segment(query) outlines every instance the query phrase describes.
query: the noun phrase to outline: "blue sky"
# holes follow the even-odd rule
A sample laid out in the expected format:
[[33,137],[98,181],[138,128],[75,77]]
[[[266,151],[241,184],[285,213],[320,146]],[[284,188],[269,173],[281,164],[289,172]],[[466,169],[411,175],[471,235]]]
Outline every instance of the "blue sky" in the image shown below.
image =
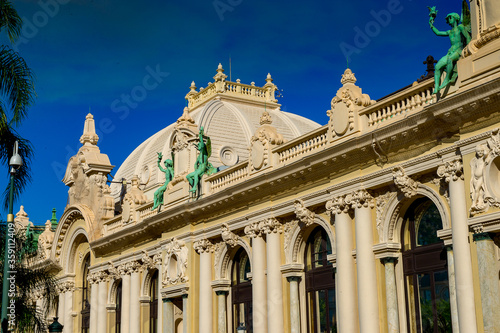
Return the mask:
[[[444,19],[447,13],[461,11],[461,0],[320,1],[206,0],[164,1],[94,0],[20,0],[13,3],[25,22],[22,38],[16,47],[36,74],[36,104],[29,111],[29,117],[17,130],[34,145],[33,182],[15,204],[14,212],[22,203],[34,224],[42,224],[51,217],[51,209],[56,208],[60,218],[67,201],[67,187],[61,182],[68,159],[77,152],[86,114],[91,110],[99,130],[101,152],[108,155],[116,169],[141,142],[176,120],[182,113],[190,83],[194,80],[199,88],[213,80],[218,63],[222,63],[228,76],[231,56],[231,79],[262,86],[269,71],[279,88],[283,90],[282,109],[310,118],[321,124],[327,124],[326,110],[340,85],[340,77],[346,67],[346,55],[360,87],[373,99],[378,99],[414,81],[425,73],[424,59],[430,54],[439,59],[449,49],[449,39],[435,36],[429,28],[427,6],[436,6],[439,12],[435,25],[440,31],[448,28]],[[2,189],[8,180],[8,169],[0,179]],[[150,72],[156,72],[156,80],[143,81]],[[8,43],[2,34],[0,42]],[[135,99],[127,99],[134,92]]]

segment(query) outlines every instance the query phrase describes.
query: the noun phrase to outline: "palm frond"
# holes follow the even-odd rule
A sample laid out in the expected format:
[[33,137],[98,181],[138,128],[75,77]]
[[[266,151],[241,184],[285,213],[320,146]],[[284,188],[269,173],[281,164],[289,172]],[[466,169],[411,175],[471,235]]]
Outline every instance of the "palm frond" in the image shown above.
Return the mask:
[[[23,160],[23,164],[17,171],[14,180],[14,200],[16,200],[22,192],[31,181],[31,176],[29,172],[32,158],[33,156],[33,149],[29,140],[24,139],[11,127],[7,124],[3,123],[0,117],[0,164],[8,174],[10,172],[9,163],[10,158],[13,152],[14,142],[17,140],[19,144],[19,153]],[[6,209],[8,208],[10,183],[8,183],[3,194],[3,202]]]
[[[4,106],[8,105],[11,115],[10,122],[14,125],[19,125],[22,120],[26,117],[28,107],[32,105],[36,96],[34,84],[34,74],[20,55],[8,46],[4,45],[0,47],[0,95],[7,96],[7,101],[4,101]],[[7,110],[3,109],[4,113],[7,113]]]
[[22,25],[22,20],[12,5],[10,1],[4,0],[0,0],[0,31],[5,28],[9,37],[9,40],[13,43],[18,39],[21,33]]

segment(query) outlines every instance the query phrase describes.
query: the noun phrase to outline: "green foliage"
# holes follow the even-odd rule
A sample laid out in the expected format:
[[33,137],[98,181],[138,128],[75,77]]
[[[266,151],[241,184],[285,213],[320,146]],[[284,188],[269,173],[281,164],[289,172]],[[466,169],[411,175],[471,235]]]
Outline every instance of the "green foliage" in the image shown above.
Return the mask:
[[[24,164],[16,174],[14,192],[14,199],[16,199],[31,179],[29,174],[30,166],[30,162],[33,152],[32,147],[29,141],[23,138],[16,132],[15,127],[20,125],[22,121],[26,118],[28,109],[34,102],[36,96],[34,84],[34,75],[22,57],[9,46],[3,45],[0,48],[0,165],[5,166],[5,170],[9,172],[8,162],[12,155],[14,142],[19,140],[19,152],[23,160]],[[18,39],[21,32],[22,24],[22,20],[12,5],[10,1],[4,0],[0,0],[0,31],[6,31],[12,44]],[[8,205],[9,183],[3,195],[5,209]]]
[[[31,241],[22,233],[18,233],[14,236],[15,242],[15,248],[17,256],[15,263],[15,267],[11,270],[16,272],[15,274],[16,294],[14,298],[15,302],[15,308],[16,324],[14,332],[39,333],[47,331],[47,326],[46,319],[51,306],[55,306],[55,300],[57,296],[54,274],[45,267],[36,264],[36,252],[30,253],[24,249],[33,244],[26,244]],[[43,309],[36,308],[36,304],[33,298],[35,290],[44,296]],[[0,247],[4,250],[5,242],[5,223],[0,230]],[[1,268],[0,273],[0,284],[3,284],[4,251],[2,251],[0,264]]]

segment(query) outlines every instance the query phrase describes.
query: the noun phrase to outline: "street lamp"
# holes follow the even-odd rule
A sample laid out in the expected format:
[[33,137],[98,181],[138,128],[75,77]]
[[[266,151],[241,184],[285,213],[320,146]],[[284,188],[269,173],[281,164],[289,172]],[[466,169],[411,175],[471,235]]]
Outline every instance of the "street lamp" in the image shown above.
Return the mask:
[[13,205],[14,183],[15,175],[18,169],[22,166],[23,162],[21,157],[18,153],[18,144],[17,140],[14,144],[13,155],[9,161],[10,173],[10,182],[9,203],[7,219],[5,241],[4,263],[2,293],[1,323],[1,327],[2,333],[7,333],[8,324],[7,317],[7,312],[9,304],[9,299],[8,295],[9,287],[9,279],[10,272],[8,263],[9,259],[8,251],[9,249],[9,244],[14,241],[14,224]]

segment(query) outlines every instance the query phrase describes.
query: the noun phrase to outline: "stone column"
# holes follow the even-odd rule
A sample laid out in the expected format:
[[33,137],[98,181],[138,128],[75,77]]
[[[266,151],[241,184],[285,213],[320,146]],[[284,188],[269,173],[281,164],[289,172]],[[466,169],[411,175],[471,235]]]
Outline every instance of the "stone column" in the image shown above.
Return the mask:
[[140,312],[140,269],[141,267],[138,262],[134,261],[135,262],[130,263],[130,307],[129,312],[130,310],[128,321],[129,319],[129,333],[140,333],[141,319]]
[[491,236],[489,233],[482,232],[474,234],[474,240],[477,246],[478,268],[481,296],[484,330],[485,333],[500,333],[500,297],[499,282],[498,267],[496,261],[496,248]]
[[390,257],[382,259],[385,269],[386,300],[387,314],[388,329],[387,333],[400,333],[399,314],[397,292],[396,280],[395,271],[395,264],[396,258]]
[[346,202],[344,197],[337,197],[327,202],[326,209],[335,215],[336,247],[337,287],[336,290],[337,298],[338,320],[339,332],[358,332],[358,328],[355,279],[354,264],[354,260],[352,256],[353,240],[351,221],[348,211],[350,207]]
[[100,272],[98,287],[98,313],[97,317],[98,321],[97,328],[97,333],[106,333],[107,327],[107,280],[108,276],[104,272]]
[[171,298],[164,298],[163,301],[163,328],[162,332],[165,333],[174,333],[175,331],[174,310],[174,305]]
[[218,303],[218,333],[227,333],[227,326],[226,301],[227,291],[223,290],[216,291],[216,292]]
[[472,272],[471,254],[469,243],[469,229],[467,221],[466,200],[463,172],[463,168],[461,159],[457,159],[439,167],[437,173],[440,177],[444,177],[445,181],[449,183],[449,190],[453,249],[455,257],[455,273],[457,296],[456,294],[460,332],[466,333],[477,333],[477,328],[475,310],[474,290]]
[[284,327],[283,301],[282,284],[282,277],[280,268],[281,264],[281,253],[280,240],[281,224],[274,218],[270,218],[260,223],[263,224],[261,228],[266,235],[267,245],[266,257],[267,261],[267,306],[268,310],[267,314],[268,326],[268,332],[279,333],[284,333]]
[[69,333],[73,333],[73,318],[72,314],[73,310],[73,300],[74,282],[66,282],[65,290],[66,289],[65,296],[65,300],[64,302],[65,308],[64,315],[65,313],[64,323],[65,321],[64,328],[64,333],[68,332]]
[[253,328],[254,332],[267,333],[267,300],[266,271],[266,245],[264,240],[262,237],[262,231],[258,222],[245,227],[245,232],[252,240],[252,294]]
[[184,294],[182,295],[183,307],[183,333],[187,333],[189,330],[189,325],[188,310],[189,312],[188,305],[188,294]]
[[290,327],[291,333],[300,333],[300,317],[299,286],[300,276],[290,276],[286,278],[290,284]]
[[97,271],[92,273],[88,274],[87,279],[90,285],[90,325],[89,329],[90,333],[97,333],[98,317],[98,291],[99,293],[98,284],[98,275]]
[[212,290],[211,286],[212,276],[212,262],[211,258],[212,244],[208,239],[203,239],[194,243],[194,248],[200,255],[200,264],[199,277],[200,281],[199,288],[199,333],[212,333],[213,329],[212,310]]
[[58,320],[60,323],[64,325],[65,317],[65,308],[66,310],[65,303],[65,291],[59,286],[57,286],[58,291],[59,293],[58,298],[59,300],[58,304],[58,308],[57,315],[59,319]]
[[163,305],[161,292],[163,275],[162,264],[162,254],[161,252],[156,254],[153,257],[153,262],[158,271],[158,279],[157,294],[158,292],[157,299],[157,312],[158,316],[157,321],[157,330],[158,332],[162,332],[162,326],[163,315],[162,317],[163,309],[162,311]]
[[350,195],[349,198],[355,211],[356,258],[358,295],[359,321],[360,333],[376,332],[380,332],[379,321],[377,281],[375,262],[375,257],[373,251],[373,232],[371,210],[369,206],[373,204],[373,199],[367,191],[363,190],[359,190]]
[[130,273],[129,267],[128,269],[129,264],[123,264],[118,267],[122,280],[122,294],[121,317],[121,333],[130,333],[130,298],[131,278]]
[[458,333],[459,331],[458,314],[456,296],[456,284],[455,280],[454,259],[452,245],[446,245],[445,247],[447,251],[447,260],[448,276],[449,284],[450,304],[450,308],[452,323],[452,333]]

